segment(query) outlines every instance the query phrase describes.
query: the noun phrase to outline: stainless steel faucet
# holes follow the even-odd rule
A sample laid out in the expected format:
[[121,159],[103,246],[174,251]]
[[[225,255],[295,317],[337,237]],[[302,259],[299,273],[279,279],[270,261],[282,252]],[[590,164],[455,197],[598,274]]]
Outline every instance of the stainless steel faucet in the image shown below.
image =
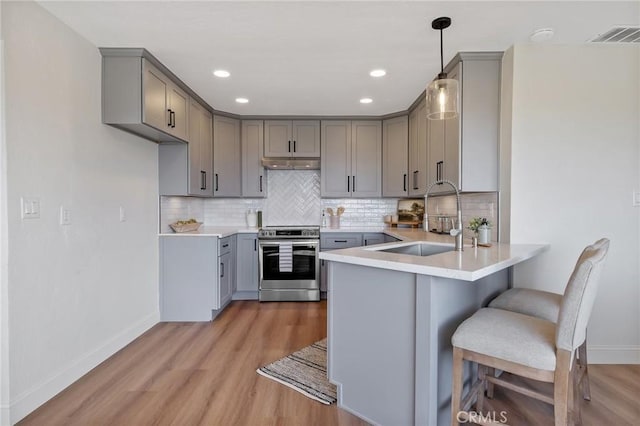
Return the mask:
[[463,236],[462,219],[460,197],[459,191],[455,184],[448,180],[438,180],[430,184],[424,196],[425,200],[425,220],[424,229],[428,230],[427,199],[431,190],[435,185],[444,184],[448,184],[455,190],[457,206],[457,226],[455,229],[453,226],[449,234],[455,237],[455,251],[463,251]]

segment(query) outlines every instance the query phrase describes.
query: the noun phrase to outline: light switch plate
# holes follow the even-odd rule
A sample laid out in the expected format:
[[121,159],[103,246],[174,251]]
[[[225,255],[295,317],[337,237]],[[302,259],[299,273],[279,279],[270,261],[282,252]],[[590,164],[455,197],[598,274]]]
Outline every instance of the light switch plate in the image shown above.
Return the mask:
[[633,195],[633,204],[631,204],[635,207],[640,207],[640,192],[634,192]]
[[126,220],[126,212],[124,207],[122,206],[120,206],[119,211],[119,218],[120,222],[125,222]]
[[21,197],[21,213],[22,219],[40,219],[40,199],[37,197]]
[[71,211],[63,206],[62,205],[60,208],[60,225],[71,225]]

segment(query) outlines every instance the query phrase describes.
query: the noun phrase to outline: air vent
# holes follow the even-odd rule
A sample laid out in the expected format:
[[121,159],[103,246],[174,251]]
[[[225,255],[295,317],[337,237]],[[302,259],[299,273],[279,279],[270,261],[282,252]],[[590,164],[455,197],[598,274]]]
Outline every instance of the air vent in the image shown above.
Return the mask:
[[602,34],[595,37],[591,42],[600,43],[640,43],[640,27],[615,27],[610,30]]

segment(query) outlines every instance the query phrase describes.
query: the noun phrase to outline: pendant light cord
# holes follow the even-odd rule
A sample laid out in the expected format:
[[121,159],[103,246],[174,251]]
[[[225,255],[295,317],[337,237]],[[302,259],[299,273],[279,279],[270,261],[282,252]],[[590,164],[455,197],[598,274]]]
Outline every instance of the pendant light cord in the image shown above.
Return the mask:
[[440,47],[441,65],[441,73],[443,73],[443,30],[441,27],[440,32]]

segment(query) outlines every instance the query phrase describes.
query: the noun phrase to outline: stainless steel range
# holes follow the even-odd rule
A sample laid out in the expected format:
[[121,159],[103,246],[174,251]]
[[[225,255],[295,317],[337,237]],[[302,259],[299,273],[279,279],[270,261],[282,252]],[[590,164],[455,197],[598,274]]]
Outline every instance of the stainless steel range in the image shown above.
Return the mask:
[[259,248],[260,278],[259,301],[320,301],[319,261],[318,259],[320,227],[306,226],[284,227],[263,227],[258,232]]

